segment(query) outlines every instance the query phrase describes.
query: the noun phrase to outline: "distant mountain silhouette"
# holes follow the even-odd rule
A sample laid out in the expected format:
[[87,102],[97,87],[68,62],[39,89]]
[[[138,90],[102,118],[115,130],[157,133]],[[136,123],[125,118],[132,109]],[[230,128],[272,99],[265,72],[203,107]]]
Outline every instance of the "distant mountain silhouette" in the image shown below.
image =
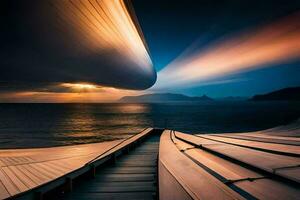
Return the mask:
[[137,96],[125,96],[118,100],[121,102],[132,103],[130,102],[138,103],[142,102],[143,103],[162,102],[172,102],[177,101],[175,102],[184,101],[190,101],[194,102],[201,101],[212,101],[213,99],[205,95],[198,97],[190,97],[182,94],[162,93],[156,93],[152,94],[148,94]]
[[244,101],[249,99],[249,97],[235,96],[230,96],[226,97],[222,97],[215,100],[228,101]]
[[256,101],[269,100],[282,100],[299,101],[300,99],[300,87],[290,87],[292,88],[287,88],[275,91],[270,93],[259,95],[255,95],[255,96],[250,99]]

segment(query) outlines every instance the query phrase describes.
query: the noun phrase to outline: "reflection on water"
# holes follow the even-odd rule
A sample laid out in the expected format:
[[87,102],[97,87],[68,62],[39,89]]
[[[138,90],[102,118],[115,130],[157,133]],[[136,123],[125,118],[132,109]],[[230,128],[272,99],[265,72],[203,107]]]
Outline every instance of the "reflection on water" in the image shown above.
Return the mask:
[[[108,105],[101,108],[95,107],[96,104],[75,104],[72,109],[70,113],[63,119],[65,121],[63,123],[66,131],[58,134],[57,133],[56,137],[60,137],[65,141],[62,141],[63,144],[76,143],[86,143],[123,138],[135,132],[141,131],[144,127],[139,127],[139,120],[143,120],[135,117],[125,116],[119,116],[123,114],[129,115],[131,114],[146,113],[148,107],[145,105],[134,104],[122,105]],[[64,139],[68,138],[68,140]]]
[[96,142],[123,138],[140,131],[146,127],[165,127],[191,133],[224,132],[237,132],[257,130],[271,127],[299,117],[300,109],[300,103],[292,102],[204,102],[202,103],[181,103],[159,104],[0,104],[0,148],[29,147],[52,146]]

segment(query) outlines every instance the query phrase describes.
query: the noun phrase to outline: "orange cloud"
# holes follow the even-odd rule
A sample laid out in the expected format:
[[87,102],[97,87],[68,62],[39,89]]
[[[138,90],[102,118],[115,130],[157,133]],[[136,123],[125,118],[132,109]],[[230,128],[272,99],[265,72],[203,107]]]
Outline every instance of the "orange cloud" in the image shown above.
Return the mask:
[[133,90],[127,90],[119,89],[108,87],[104,87],[96,85],[93,85],[85,83],[63,83],[55,86],[51,86],[48,88],[44,88],[39,91],[31,91],[11,92],[1,93],[0,98],[0,102],[36,102],[36,103],[40,102],[47,103],[45,102],[58,103],[88,103],[109,102],[116,101],[122,97],[128,95],[136,95],[144,93]]
[[188,55],[182,55],[167,66],[158,73],[158,80],[154,88],[169,88],[174,86],[183,87],[189,86],[204,81],[208,81],[215,78],[239,72],[260,68],[275,63],[282,62],[300,57],[300,13],[295,14],[275,23],[270,24],[254,31],[247,32],[229,39],[220,41],[217,42],[205,49]]

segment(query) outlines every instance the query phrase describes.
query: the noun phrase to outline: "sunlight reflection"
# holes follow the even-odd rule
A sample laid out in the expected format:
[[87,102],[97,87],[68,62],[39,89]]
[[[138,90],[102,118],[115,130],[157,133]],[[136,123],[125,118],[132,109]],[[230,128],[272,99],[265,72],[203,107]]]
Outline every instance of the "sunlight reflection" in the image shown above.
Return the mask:
[[143,123],[146,123],[146,120],[143,114],[149,112],[149,105],[127,104],[106,104],[106,106],[100,105],[98,106],[94,104],[73,104],[68,107],[67,111],[68,111],[60,123],[64,128],[64,132],[56,134],[56,138],[61,138],[64,144],[68,144],[69,142],[76,143],[87,143],[111,140],[125,138],[137,132],[141,131],[144,127]]

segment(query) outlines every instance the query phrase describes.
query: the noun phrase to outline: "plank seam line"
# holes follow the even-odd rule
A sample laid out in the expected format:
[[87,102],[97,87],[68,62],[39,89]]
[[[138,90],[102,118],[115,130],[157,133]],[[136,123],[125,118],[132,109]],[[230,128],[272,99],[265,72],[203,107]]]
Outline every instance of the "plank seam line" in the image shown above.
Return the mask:
[[[255,200],[258,199],[246,191],[235,185],[226,184],[227,182],[231,182],[220,174],[206,166],[186,153],[184,152],[180,152],[184,155],[197,165],[203,169],[203,170],[209,174],[214,177],[226,186],[230,188],[233,191],[237,193],[243,197],[247,199],[251,199]],[[175,131],[173,133],[176,139],[182,140],[176,136]],[[220,188],[220,189],[225,192],[222,188]],[[197,148],[196,145],[195,147]]]
[[[279,142],[263,141],[253,138],[255,139],[248,138],[250,139],[244,138],[239,138],[232,136],[227,136],[219,135],[213,134],[215,135],[209,135],[212,136],[217,137],[228,138],[238,140],[253,141],[263,143],[276,144],[285,145],[296,146],[300,146],[300,144],[294,144]],[[262,138],[265,139],[269,139],[267,138]],[[249,137],[251,137],[250,135]],[[272,139],[271,137],[270,139]]]
[[[38,177],[36,174],[31,172],[32,171],[28,169],[28,167],[32,167],[33,166],[26,165],[22,166],[24,167],[26,171],[27,171],[32,175],[42,182],[46,181],[45,180],[45,178]],[[39,172],[41,175],[41,172],[37,170],[35,171]]]
[[[181,183],[178,179],[178,177],[173,174],[167,167],[164,163],[164,162],[160,160],[160,162],[163,166],[168,172],[175,180],[180,186],[188,195],[189,197],[190,195],[191,199],[194,199],[196,196],[196,199],[198,199],[195,193],[192,192],[186,185]],[[191,193],[194,195],[189,194]]]
[[[98,152],[94,152],[92,153],[85,154],[83,155],[79,155],[69,156],[53,159],[52,159],[41,161],[27,162],[23,163],[11,164],[7,164],[4,166],[1,167],[16,166],[20,165],[33,164],[40,163],[49,162],[53,161],[64,160],[72,158],[76,158],[87,157],[97,153]],[[5,157],[8,158],[10,157]]]
[[[159,160],[159,161],[170,174],[183,189],[184,190],[185,190],[189,197],[190,195],[191,199],[199,199],[195,193],[185,184],[184,183],[180,183],[179,179],[181,179],[177,174],[177,176],[168,169],[166,165],[163,161]],[[169,136],[173,144],[176,145],[172,136],[173,130],[170,130],[170,132]],[[181,182],[183,182],[182,180]]]
[[[10,169],[12,168],[7,167],[19,180],[20,181],[29,189],[30,187],[31,186],[27,185],[21,177],[18,177],[20,176],[13,171],[15,170]],[[28,176],[21,171],[20,172],[28,178],[30,179]]]
[[232,184],[238,182],[244,181],[248,181],[252,182],[256,180],[264,179],[268,179],[270,177],[266,176],[263,176],[259,177],[254,177],[256,178],[249,177],[240,179],[236,179],[230,180],[232,179],[227,179],[227,181],[223,182],[227,185]]
[[255,150],[264,152],[280,155],[282,155],[296,157],[300,157],[300,154],[285,152],[278,151],[274,150],[265,149],[257,147],[248,146],[244,145],[236,144],[228,142],[222,141],[215,139],[205,137],[197,135],[193,135],[193,136],[209,140],[217,142],[226,144],[230,145],[237,146],[241,147]]
[[295,168],[300,167],[300,164],[296,164],[298,165],[287,166],[275,168],[272,168],[272,169],[274,173],[278,170],[285,169]]
[[[51,177],[47,174],[43,173],[44,172],[40,170],[42,169],[38,169],[40,168],[34,165],[28,165],[30,166],[40,173],[42,176],[47,177],[47,179],[53,179],[53,177]],[[46,182],[49,182],[51,180],[46,180]]]
[[54,165],[56,164],[50,163],[46,162],[48,163],[44,163],[45,165],[53,169],[54,170],[58,171],[65,174],[66,172],[66,170],[68,171],[71,169],[68,169],[64,170],[62,169],[64,168]]
[[96,154],[94,153],[88,153],[90,154],[80,155],[72,156],[68,156],[60,158],[46,160],[40,161],[28,162],[13,164],[5,164],[7,165],[1,167],[5,167],[14,166],[22,165],[26,165],[40,163],[49,162],[53,161],[64,160],[72,158],[74,158],[87,157],[91,155],[92,154]]
[[73,172],[74,168],[70,167],[69,168],[66,164],[66,163],[57,162],[59,163],[55,162],[55,164],[53,161],[45,163],[46,164],[54,167],[54,168],[66,170],[72,170]]
[[[288,178],[280,175],[280,174],[273,173],[267,170],[253,165],[230,156],[211,149],[206,147],[202,146],[202,150],[204,150],[217,156],[230,161],[238,164],[246,168],[257,172],[261,174],[266,174],[271,177],[278,180],[288,182],[292,184],[293,185],[299,185],[299,183],[298,182]],[[193,145],[193,142],[186,140],[177,136],[176,136],[178,139],[183,141],[189,144]],[[197,145],[196,143],[195,145]]]
[[[236,192],[243,197],[245,197],[247,199],[258,199],[246,191],[235,185],[232,185],[230,184],[231,180],[226,179],[226,178],[209,168],[193,158],[184,152],[182,153],[185,155],[195,163],[203,169],[208,173],[217,179],[222,183],[227,186],[231,189]],[[238,181],[239,180],[235,181],[238,182]]]
[[[29,179],[37,185],[39,184],[35,181],[29,176],[25,173],[23,172],[26,171],[27,171],[27,173],[31,172],[29,171],[25,168],[23,170],[18,168],[18,166],[16,166],[17,169],[23,173],[21,174],[23,174],[29,178],[27,179]],[[34,175],[32,173],[29,174]]]
[[5,185],[1,179],[0,180],[1,185],[2,185],[7,193],[8,194],[10,195],[8,196],[12,196],[7,189]]
[[[87,164],[84,165],[88,165],[92,163],[98,159],[102,156],[104,155],[115,148],[116,147],[122,144],[126,141],[127,141],[132,138],[140,134],[141,134],[149,128],[146,128],[140,132],[137,133],[127,138],[126,138],[106,151],[104,152],[92,159],[85,163]],[[141,137],[137,138],[137,140],[136,141],[142,138],[144,136],[142,135]],[[153,129],[148,132],[148,133],[152,131],[153,131]],[[126,145],[132,144],[130,143]]]
[[[44,169],[44,170],[49,172],[51,174],[55,176],[54,178],[59,177],[60,177],[64,174],[60,175],[56,174],[56,171],[54,169],[50,168],[52,170],[48,170],[47,167],[46,169],[44,165],[40,165],[39,167]],[[62,173],[61,171],[60,173]]]
[[[16,189],[20,192],[21,192],[21,190],[11,179],[5,172],[1,167],[0,169],[4,175],[5,177],[6,175],[6,177],[15,188]],[[11,196],[13,195],[11,194],[10,194]]]
[[69,168],[67,163],[63,163],[59,162],[57,163],[53,163],[52,161],[47,163],[52,164],[55,166],[58,166],[62,168],[64,168],[70,170],[74,170],[74,168],[70,167]]

